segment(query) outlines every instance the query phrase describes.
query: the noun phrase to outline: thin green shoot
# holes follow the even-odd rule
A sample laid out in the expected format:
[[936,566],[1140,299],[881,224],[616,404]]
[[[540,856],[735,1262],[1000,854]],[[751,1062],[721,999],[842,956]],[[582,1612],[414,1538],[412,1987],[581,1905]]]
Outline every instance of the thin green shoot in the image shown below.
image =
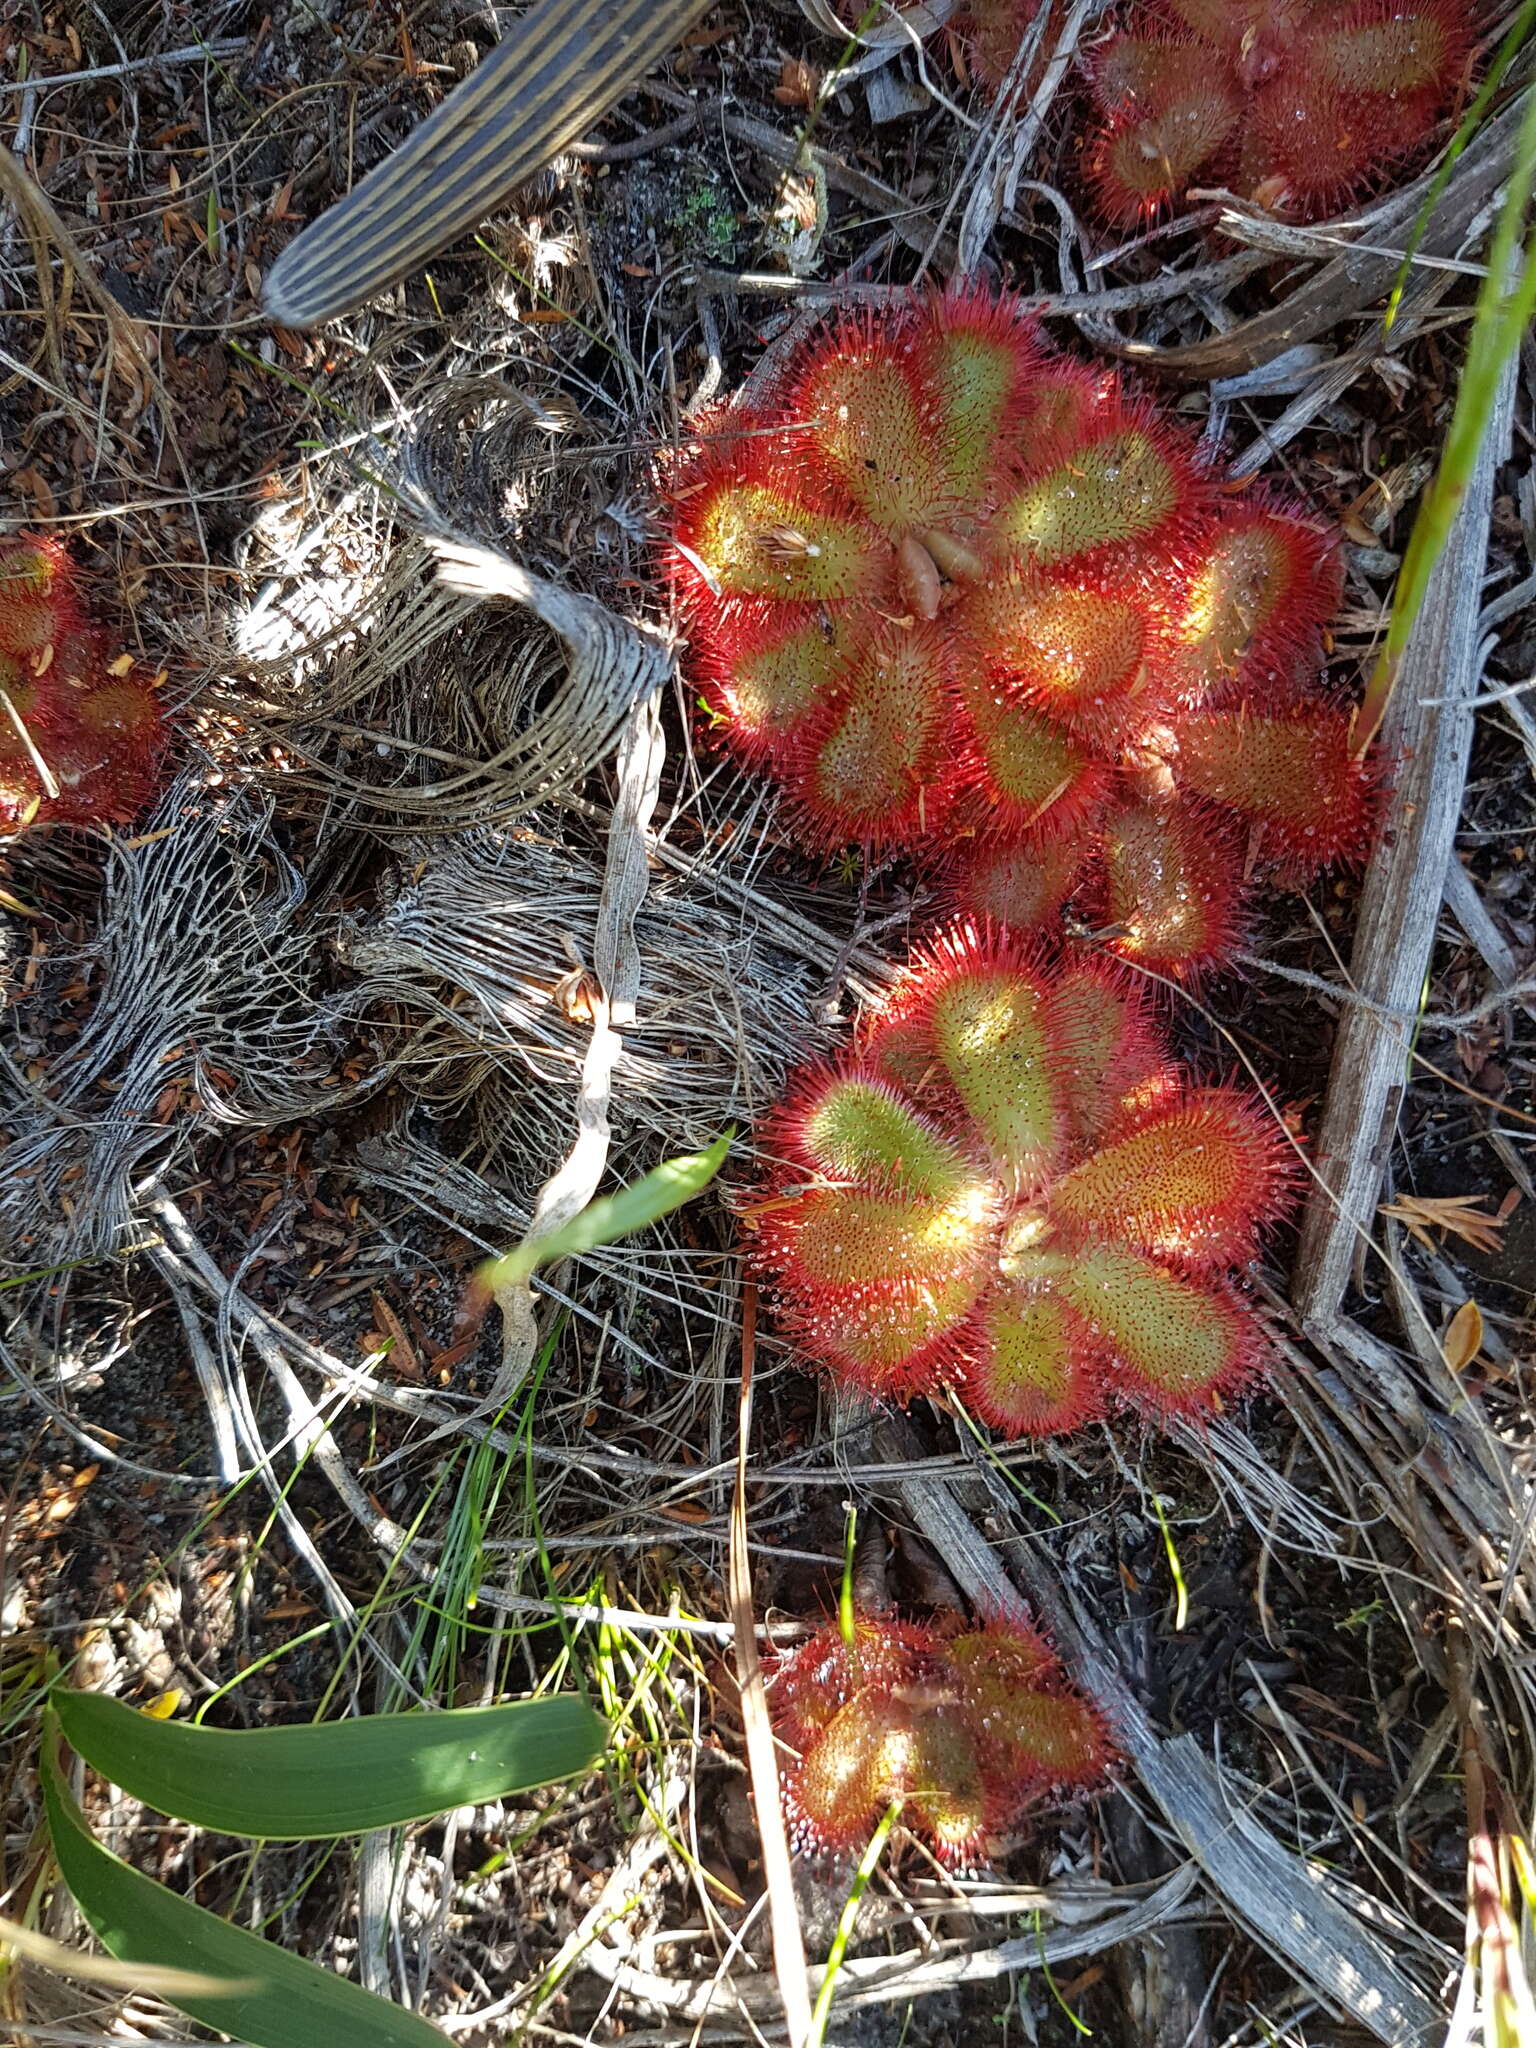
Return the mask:
[[[637,1892],[611,1909],[593,1926],[583,1941],[569,1953],[558,1957],[534,1989],[523,2010],[517,2032],[510,2039],[525,2039],[534,2022],[589,1947],[606,1933],[608,1929],[623,1919],[640,1903],[641,1894]],[[488,1864],[484,1873],[477,1872],[477,1876],[493,1872],[504,1858],[499,1857]]]
[[[475,1443],[465,1464],[443,1530],[434,1587],[437,1597],[434,1618],[440,1623],[426,1647],[425,1685],[428,1691],[455,1693],[459,1658],[469,1637],[466,1626],[478,1603],[480,1588],[485,1578],[486,1545],[507,1485],[522,1463],[515,1444],[500,1449],[485,1437]],[[494,1667],[487,1678],[494,1692]],[[505,1414],[493,1418],[499,1427],[505,1421]]]
[[1511,1867],[1528,1915],[1536,1917],[1536,1864],[1533,1860],[1530,1843],[1518,1827],[1513,1825],[1506,1828],[1505,1839],[1509,1850]]
[[290,386],[317,406],[332,412],[350,428],[360,433],[364,431],[362,424],[348,408],[277,364],[269,363],[238,340],[226,337],[226,346],[252,368]]
[[[259,1916],[253,1923],[254,1930],[263,1933],[280,1924],[284,1918],[299,1906],[316,1883],[338,1857],[340,1845],[332,1841],[306,1846],[318,1852],[311,1856],[308,1869],[302,1872],[294,1883],[284,1889],[274,1900],[270,1908]],[[251,1859],[253,1873],[261,1851],[258,1846]]]
[[[255,1536],[243,1558],[232,1587],[232,1604],[238,1612],[248,1598],[252,1583],[273,1531],[291,1494],[306,1470],[316,1447],[317,1437],[312,1439],[280,1485],[273,1492]],[[220,1505],[230,1502],[243,1486],[257,1477],[257,1469],[239,1475]]]
[[1093,2031],[1066,2002],[1055,1980],[1045,1949],[1045,1933],[1042,1913],[1037,1907],[1034,1912],[1035,1931],[1039,1947],[1041,1969],[1054,2002],[1080,2036],[1091,2038]]
[[548,1598],[557,1610],[553,1618],[561,1634],[576,1682],[585,1696],[590,1697],[590,1685],[578,1654],[575,1630],[563,1611],[565,1601],[547,1544],[538,1495],[533,1455],[535,1438],[534,1423],[540,1389],[569,1318],[563,1311],[556,1319],[521,1392],[521,1404],[518,1431],[523,1457],[523,1494],[527,1531],[535,1543],[535,1555]]
[[371,1623],[381,1607],[392,1580],[401,1567],[411,1544],[420,1532],[442,1487],[453,1468],[453,1459],[448,1459],[434,1478],[394,1555],[386,1560],[384,1572],[365,1606],[358,1612],[352,1632],[339,1657],[336,1669],[327,1683],[313,1717],[317,1721],[324,1719],[352,1659],[366,1638]]
[[239,1671],[200,1702],[190,1718],[194,1726],[203,1723],[207,1715],[219,1702],[258,1675],[265,1669],[306,1644],[336,1632],[340,1625],[338,1619],[327,1619],[272,1648]]
[[797,160],[802,162],[824,108],[840,73],[853,62],[866,34],[883,12],[883,0],[873,0],[851,30],[838,58],[827,70],[817,87],[814,99],[797,139]]
[[846,1503],[844,1558],[839,1600],[839,1624],[843,1641],[850,1653],[854,1650],[856,1638],[854,1608],[854,1563],[857,1529],[857,1504],[851,1500]]
[[951,1389],[948,1395],[948,1404],[951,1412],[961,1420],[983,1456],[1012,1488],[1057,1527],[1064,1526],[1062,1517],[1027,1487],[998,1455],[995,1448]]
[[603,335],[583,322],[509,262],[483,237],[483,236],[475,235],[475,245],[534,298],[542,302],[545,307],[560,314],[563,322],[626,368],[635,376],[643,379],[643,373],[627,350],[613,339]]
[[51,1279],[64,1274],[105,1263],[120,1263],[141,1252],[155,1248],[164,1241],[157,1235],[110,1254],[105,1258],[93,1255],[64,1262],[45,1268],[37,1269],[0,1279],[0,1291],[7,1291],[38,1281]]
[[902,1800],[892,1800],[881,1818],[856,1868],[828,1954],[824,1972],[812,2013],[811,2027],[804,2048],[821,2048],[830,2016],[837,1981],[849,1942],[854,1932],[859,1906],[902,1809]]
[[1150,1496],[1162,1536],[1176,1595],[1175,1630],[1181,1632],[1186,1625],[1189,1608],[1188,1592],[1177,1548],[1159,1496],[1154,1490]]
[[35,1719],[46,1705],[49,1693],[58,1682],[61,1670],[59,1658],[51,1648],[41,1645],[34,1649],[22,1650],[0,1669],[0,1702],[4,1703],[0,1716],[0,1733],[6,1733]]

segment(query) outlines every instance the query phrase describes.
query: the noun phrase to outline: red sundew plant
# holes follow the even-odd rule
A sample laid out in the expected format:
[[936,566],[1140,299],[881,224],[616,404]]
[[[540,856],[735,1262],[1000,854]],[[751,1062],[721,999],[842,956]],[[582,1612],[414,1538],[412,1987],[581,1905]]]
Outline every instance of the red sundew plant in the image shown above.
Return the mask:
[[1069,1682],[1058,1657],[1040,1634],[1022,1621],[996,1619],[982,1626],[917,1624],[860,1611],[847,1638],[834,1622],[779,1664],[770,1701],[776,1734],[797,1756],[783,1774],[783,1797],[796,1846],[803,1851],[852,1852],[860,1847],[888,1807],[899,1802],[903,1819],[947,1864],[968,1864],[983,1854],[988,1838],[1015,1827],[1028,1809],[1048,1796],[1093,1788],[1105,1779],[1113,1752],[1098,1712]]
[[[993,95],[1002,88],[1025,35],[1040,11],[1040,0],[969,0],[958,22],[973,73]],[[1041,70],[1050,47],[1047,41],[1037,57],[1034,70]]]
[[1317,219],[1379,180],[1382,173],[1419,152],[1454,95],[1472,43],[1472,10],[1449,0],[1145,0],[1129,9],[1125,27],[1102,44],[1089,68],[1089,88],[1098,118],[1084,145],[1088,177],[1105,218],[1123,226],[1168,210],[1192,182],[1220,184],[1302,219]]
[[35,819],[79,824],[128,821],[152,793],[163,740],[158,703],[146,677],[128,662],[109,659],[105,636],[88,620],[77,594],[72,566],[62,546],[50,537],[16,534],[0,538],[0,829],[17,829]]
[[1347,748],[1347,710],[1314,687],[1321,632],[1339,594],[1334,552],[1313,524],[1269,497],[1225,498],[1186,437],[1108,375],[1048,354],[1015,300],[962,291],[833,328],[805,347],[757,402],[727,413],[668,479],[679,595],[704,692],[732,747],[784,785],[792,824],[810,845],[908,845],[968,867],[984,843],[987,871],[958,885],[962,906],[1021,925],[1049,918],[1073,892],[1096,893],[1128,956],[1177,971],[1217,958],[1234,943],[1244,875],[1262,861],[1302,874],[1360,846],[1366,830],[1365,772]]
[[766,1182],[744,1211],[756,1264],[775,1288],[783,1322],[807,1356],[871,1395],[902,1401],[952,1385],[984,1419],[1009,1435],[1065,1433],[1123,1403],[1153,1418],[1204,1410],[1263,1365],[1267,1341],[1232,1276],[1255,1253],[1259,1229],[1285,1207],[1290,1182],[1289,1145],[1260,1100],[1231,1087],[1195,1086],[1179,1077],[1166,1055],[1146,999],[1117,969],[1093,963],[1050,968],[1018,941],[963,928],[940,939],[838,1062],[803,1068],[761,1136]]

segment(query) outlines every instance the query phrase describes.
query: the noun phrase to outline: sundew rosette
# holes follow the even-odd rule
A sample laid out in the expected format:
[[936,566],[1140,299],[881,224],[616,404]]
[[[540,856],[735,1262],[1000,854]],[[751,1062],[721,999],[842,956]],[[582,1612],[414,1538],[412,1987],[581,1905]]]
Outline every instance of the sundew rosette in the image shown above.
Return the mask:
[[1049,964],[1017,942],[962,929],[938,941],[839,1060],[802,1068],[758,1136],[762,1181],[742,1208],[751,1255],[799,1352],[844,1384],[897,1403],[950,1388],[1007,1436],[1062,1434],[1125,1407],[1151,1419],[1205,1412],[1263,1368],[1267,1337],[1240,1284],[1265,1226],[1285,1208],[1291,1181],[1289,1142],[1261,1098],[1234,1087],[1195,1084],[1172,1065],[1146,999],[1118,968]]
[[1087,63],[1092,115],[1082,149],[1087,177],[1103,217],[1124,227],[1173,209],[1192,184],[1227,188],[1286,215],[1308,221],[1324,217],[1420,155],[1463,80],[1473,37],[1474,11],[1451,0],[1156,0],[1129,6]]
[[994,1839],[1015,1830],[1036,1808],[1102,1785],[1114,1753],[1099,1713],[1074,1686],[1044,1635],[1019,1618],[920,1624],[871,1610],[859,1610],[846,1631],[835,1621],[777,1664],[770,1687],[771,1720],[787,1755],[780,1776],[791,1835],[800,1850],[848,1855],[861,1849],[883,1814],[895,1805],[904,1824],[950,1866],[977,1862]]
[[1074,899],[1129,958],[1181,972],[1227,957],[1238,936],[1250,877],[1267,868],[1298,880],[1365,843],[1367,773],[1348,746],[1348,708],[1318,682],[1321,634],[1338,598],[1335,552],[1318,526],[1273,494],[1226,494],[1185,433],[1108,374],[1050,354],[1015,300],[961,291],[831,327],[802,347],[762,395],[722,415],[666,478],[677,597],[700,687],[728,744],[783,786],[788,826],[808,848],[908,846],[938,866],[963,908],[1022,927],[1046,922]]

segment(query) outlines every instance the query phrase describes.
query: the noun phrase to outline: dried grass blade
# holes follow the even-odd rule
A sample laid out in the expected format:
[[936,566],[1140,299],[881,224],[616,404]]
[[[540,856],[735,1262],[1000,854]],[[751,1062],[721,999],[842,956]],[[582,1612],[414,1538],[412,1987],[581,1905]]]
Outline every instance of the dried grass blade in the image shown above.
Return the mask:
[[[633,923],[646,889],[645,833],[657,802],[665,742],[654,698],[649,696],[633,707],[619,759],[620,796],[612,817],[596,939],[601,989],[595,1000],[592,1036],[582,1073],[576,1136],[566,1160],[540,1191],[524,1248],[530,1252],[543,1240],[559,1236],[593,1200],[609,1160],[612,1078],[623,1044],[615,1022],[633,1023],[641,969]],[[503,1320],[503,1355],[492,1398],[498,1407],[508,1401],[531,1368],[539,1340],[528,1276],[531,1264],[493,1287]]]

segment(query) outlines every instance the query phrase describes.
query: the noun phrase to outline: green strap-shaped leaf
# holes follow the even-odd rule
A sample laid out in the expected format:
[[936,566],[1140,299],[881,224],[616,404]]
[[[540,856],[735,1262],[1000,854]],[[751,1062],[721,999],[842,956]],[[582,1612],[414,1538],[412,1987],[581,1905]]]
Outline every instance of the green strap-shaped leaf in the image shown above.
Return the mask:
[[64,1881],[103,1946],[119,1961],[229,1979],[229,1993],[165,1992],[193,2020],[259,2048],[444,2048],[445,2036],[423,2018],[223,1920],[132,1869],[96,1842],[61,1780],[51,1755],[44,1755],[42,1785],[49,1832]]
[[98,1772],[160,1812],[218,1832],[275,1840],[339,1837],[427,1818],[461,1805],[478,1804],[585,1771],[602,1754],[608,1730],[597,1712],[573,1695],[489,1707],[361,1717],[338,1722],[231,1731],[151,1718],[101,1693],[59,1691],[52,1702],[66,1739]]

